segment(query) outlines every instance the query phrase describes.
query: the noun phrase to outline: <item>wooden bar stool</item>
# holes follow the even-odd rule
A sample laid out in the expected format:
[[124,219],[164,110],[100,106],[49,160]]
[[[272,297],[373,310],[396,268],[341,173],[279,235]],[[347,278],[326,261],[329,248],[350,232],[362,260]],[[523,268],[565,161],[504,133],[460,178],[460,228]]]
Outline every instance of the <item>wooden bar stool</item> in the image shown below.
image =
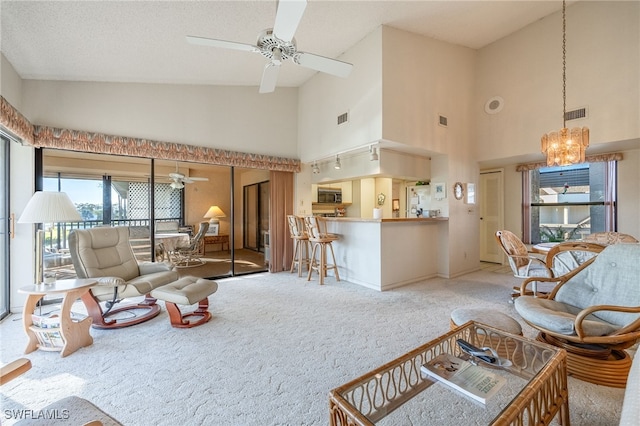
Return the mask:
[[308,268],[310,262],[309,259],[309,239],[305,230],[304,218],[293,215],[288,215],[287,217],[290,231],[290,235],[294,242],[293,251],[293,257],[290,272],[291,274],[297,266],[298,272],[298,276],[302,277],[302,269],[305,264]]
[[[322,219],[315,216],[306,216],[304,220],[308,237],[312,247],[308,277],[308,282],[310,279],[314,270],[318,271],[320,285],[324,284],[324,278],[328,270],[333,269],[335,272],[336,281],[340,281],[339,274],[332,245],[332,242],[338,240],[337,235],[326,233],[326,224],[322,223]],[[330,250],[333,263],[327,263],[327,249]],[[319,255],[319,260],[316,260],[316,255]]]

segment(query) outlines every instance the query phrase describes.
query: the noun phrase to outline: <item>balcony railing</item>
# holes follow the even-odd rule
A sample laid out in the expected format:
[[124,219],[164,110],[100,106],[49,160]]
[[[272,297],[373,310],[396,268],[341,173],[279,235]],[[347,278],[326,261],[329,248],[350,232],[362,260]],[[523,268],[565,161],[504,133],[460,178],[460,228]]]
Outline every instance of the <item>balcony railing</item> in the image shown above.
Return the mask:
[[[70,232],[75,229],[89,229],[105,225],[102,220],[84,220],[86,221],[74,222],[57,223],[49,230],[45,231],[45,250],[52,252],[58,251],[62,249],[68,249],[68,244],[67,240]],[[150,219],[115,219],[110,221],[109,226],[125,226],[150,227]],[[177,221],[181,224],[182,218],[164,218],[162,219],[156,219],[156,223],[168,221]]]

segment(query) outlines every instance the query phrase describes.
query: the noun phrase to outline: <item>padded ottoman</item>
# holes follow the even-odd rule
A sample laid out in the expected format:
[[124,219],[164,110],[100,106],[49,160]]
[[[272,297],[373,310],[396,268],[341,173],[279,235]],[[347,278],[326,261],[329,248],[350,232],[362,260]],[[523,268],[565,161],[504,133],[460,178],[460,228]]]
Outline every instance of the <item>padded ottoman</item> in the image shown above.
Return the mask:
[[[151,296],[157,299],[165,301],[166,307],[170,317],[171,325],[178,328],[191,328],[208,322],[211,318],[211,314],[208,310],[208,297],[217,291],[218,285],[215,281],[191,276],[187,276],[155,289],[151,292]],[[198,303],[198,307],[195,311],[183,314],[177,305],[190,305]],[[200,317],[200,319],[192,322],[188,320],[191,317]]]
[[[522,335],[522,327],[516,320],[508,315],[494,309],[474,308],[458,308],[451,312],[450,325],[452,329],[469,321],[480,323],[487,325],[514,335]],[[496,350],[500,357],[508,358],[512,357],[517,343],[513,340],[501,338],[498,336],[476,336],[477,342],[470,342],[478,347],[489,346]]]

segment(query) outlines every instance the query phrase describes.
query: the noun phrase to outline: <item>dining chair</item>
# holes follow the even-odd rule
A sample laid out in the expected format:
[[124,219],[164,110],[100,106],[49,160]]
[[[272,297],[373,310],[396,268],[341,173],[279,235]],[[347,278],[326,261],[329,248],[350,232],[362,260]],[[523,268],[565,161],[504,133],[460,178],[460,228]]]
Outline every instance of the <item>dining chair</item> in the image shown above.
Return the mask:
[[200,222],[198,233],[189,241],[189,245],[176,247],[175,251],[173,252],[176,258],[174,263],[178,267],[192,267],[201,265],[205,263],[199,256],[204,239],[205,236],[209,228],[209,222]]
[[[515,277],[524,279],[532,277],[552,277],[553,273],[547,265],[544,259],[536,256],[528,250],[526,245],[513,233],[507,230],[498,230],[495,235],[497,243],[506,255],[510,266]],[[520,287],[513,287],[512,298],[520,296]],[[533,287],[533,294],[537,294],[537,286],[534,282]]]

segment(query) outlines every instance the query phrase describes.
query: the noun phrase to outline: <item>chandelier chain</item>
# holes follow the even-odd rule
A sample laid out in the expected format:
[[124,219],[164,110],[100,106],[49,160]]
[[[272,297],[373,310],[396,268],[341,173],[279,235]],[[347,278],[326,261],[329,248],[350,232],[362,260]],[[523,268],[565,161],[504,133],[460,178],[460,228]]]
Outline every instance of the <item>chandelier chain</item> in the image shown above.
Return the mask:
[[563,37],[562,42],[563,64],[563,72],[562,70],[563,76],[563,128],[566,128],[566,7],[565,0],[563,0],[562,19],[563,23],[562,27]]
[[566,39],[566,0],[562,0],[562,86],[563,108],[563,127],[559,131],[546,134],[541,137],[541,151],[547,156],[547,166],[566,166],[572,164],[581,163],[585,162],[585,153],[586,149],[589,145],[589,130],[587,127],[567,129],[567,122],[568,119],[566,109],[566,82],[567,78],[566,71],[567,52]]

